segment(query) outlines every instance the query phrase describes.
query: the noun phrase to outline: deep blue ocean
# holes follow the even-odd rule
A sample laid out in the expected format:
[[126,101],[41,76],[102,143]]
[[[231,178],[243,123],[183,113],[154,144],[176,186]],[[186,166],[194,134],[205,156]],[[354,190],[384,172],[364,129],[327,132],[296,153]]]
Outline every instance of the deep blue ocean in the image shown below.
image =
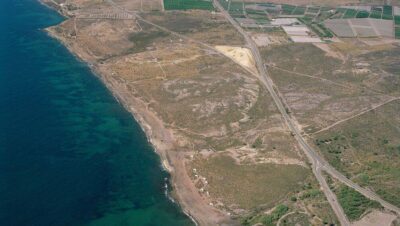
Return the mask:
[[72,226],[89,225],[93,226],[192,225],[191,220],[181,212],[180,208],[165,196],[165,179],[169,175],[162,170],[159,159],[147,141],[145,135],[133,118],[114,98],[101,82],[94,76],[86,65],[78,60],[63,46],[57,41],[49,37],[42,29],[61,22],[63,18],[54,11],[40,4],[35,0],[0,0],[0,226]]

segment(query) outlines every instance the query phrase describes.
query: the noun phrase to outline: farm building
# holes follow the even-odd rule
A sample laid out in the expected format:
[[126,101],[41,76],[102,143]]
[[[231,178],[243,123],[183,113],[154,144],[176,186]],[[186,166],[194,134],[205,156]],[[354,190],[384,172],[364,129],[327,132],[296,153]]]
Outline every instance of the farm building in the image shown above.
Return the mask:
[[311,32],[308,27],[304,26],[282,26],[282,28],[287,34],[293,42],[302,43],[315,43],[322,42],[322,40],[320,38],[316,37],[312,37]]
[[297,24],[301,24],[299,20],[296,18],[279,18],[272,20],[271,23],[273,25],[279,26],[292,25]]

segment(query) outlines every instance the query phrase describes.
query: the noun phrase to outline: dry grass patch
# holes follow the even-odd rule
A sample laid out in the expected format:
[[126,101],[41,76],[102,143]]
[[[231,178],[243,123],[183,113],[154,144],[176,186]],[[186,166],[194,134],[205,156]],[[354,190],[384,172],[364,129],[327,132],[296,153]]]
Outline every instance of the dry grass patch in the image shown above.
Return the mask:
[[270,74],[280,90],[293,114],[303,126],[306,133],[312,133],[331,124],[350,117],[370,108],[374,107],[390,99],[387,93],[394,94],[398,91],[398,77],[395,73],[397,67],[395,63],[396,50],[377,52],[354,56],[348,55],[345,62],[340,59],[327,56],[324,51],[312,45],[306,44],[291,44],[263,50],[263,55],[269,67]]
[[375,110],[348,121],[313,137],[315,143],[319,148],[324,156],[334,167],[343,172],[356,182],[363,186],[369,187],[375,191],[388,201],[400,207],[400,163],[399,159],[400,153],[400,117],[398,113],[400,110],[400,101],[394,101]]
[[225,45],[227,42],[231,45],[240,45],[244,44],[243,38],[221,15],[215,14],[211,14],[211,12],[205,11],[192,11],[188,12],[182,11],[172,11],[168,12],[160,12],[142,13],[144,18],[168,29],[182,34],[192,38],[198,41],[206,43],[210,45]]
[[207,179],[209,185],[208,190],[212,197],[225,203],[228,207],[232,207],[250,209],[262,205],[266,205],[272,207],[273,204],[283,199],[300,186],[301,186],[305,178],[310,175],[311,171],[304,167],[292,165],[263,164],[255,165],[239,165],[231,158],[223,155],[207,159],[199,159],[192,163],[192,167],[197,169],[198,174]]

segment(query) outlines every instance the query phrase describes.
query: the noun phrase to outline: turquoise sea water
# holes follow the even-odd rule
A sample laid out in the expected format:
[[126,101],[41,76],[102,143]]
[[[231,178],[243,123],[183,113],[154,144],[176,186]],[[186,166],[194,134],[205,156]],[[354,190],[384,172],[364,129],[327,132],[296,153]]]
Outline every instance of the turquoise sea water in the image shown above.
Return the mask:
[[182,213],[180,209],[165,196],[165,179],[169,176],[161,169],[159,158],[153,151],[141,129],[128,112],[123,109],[96,77],[92,75],[87,66],[73,57],[61,44],[47,36],[41,29],[58,23],[64,20],[58,14],[40,4],[35,0],[0,0],[0,226],[57,226],[102,225],[106,226],[145,225],[192,225],[191,221]]

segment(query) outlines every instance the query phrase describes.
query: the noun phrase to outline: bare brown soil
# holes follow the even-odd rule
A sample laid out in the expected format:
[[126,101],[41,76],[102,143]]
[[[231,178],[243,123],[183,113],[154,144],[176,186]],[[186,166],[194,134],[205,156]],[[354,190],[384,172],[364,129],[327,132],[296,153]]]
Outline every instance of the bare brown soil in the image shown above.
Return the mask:
[[[233,225],[238,223],[237,219],[249,214],[261,214],[277,204],[282,203],[313,216],[312,222],[336,222],[326,199],[322,195],[314,199],[305,198],[292,204],[287,200],[291,195],[299,197],[313,189],[317,189],[308,165],[284,123],[271,98],[253,74],[245,67],[216,50],[215,45],[243,46],[243,38],[219,15],[204,11],[171,12],[149,11],[144,6],[154,9],[160,1],[136,1],[119,0],[114,2],[120,7],[140,11],[141,18],[135,19],[119,8],[104,1],[88,0],[59,1],[51,4],[65,3],[59,10],[70,18],[61,24],[47,29],[50,34],[65,44],[72,53],[89,64],[93,70],[121,103],[129,110],[140,123],[154,147],[161,157],[164,167],[171,173],[174,195],[185,211],[201,225]],[[208,177],[217,179],[206,187],[199,185],[199,178],[194,178],[193,169],[203,158],[206,167],[198,165],[199,170]],[[231,187],[219,179],[227,173],[235,184]],[[225,166],[216,161],[221,155],[233,159]],[[252,182],[251,186],[243,186],[243,175],[250,175]],[[239,187],[244,196],[235,195],[235,188]],[[275,182],[268,184],[269,178]],[[263,193],[263,199],[257,198]]]

